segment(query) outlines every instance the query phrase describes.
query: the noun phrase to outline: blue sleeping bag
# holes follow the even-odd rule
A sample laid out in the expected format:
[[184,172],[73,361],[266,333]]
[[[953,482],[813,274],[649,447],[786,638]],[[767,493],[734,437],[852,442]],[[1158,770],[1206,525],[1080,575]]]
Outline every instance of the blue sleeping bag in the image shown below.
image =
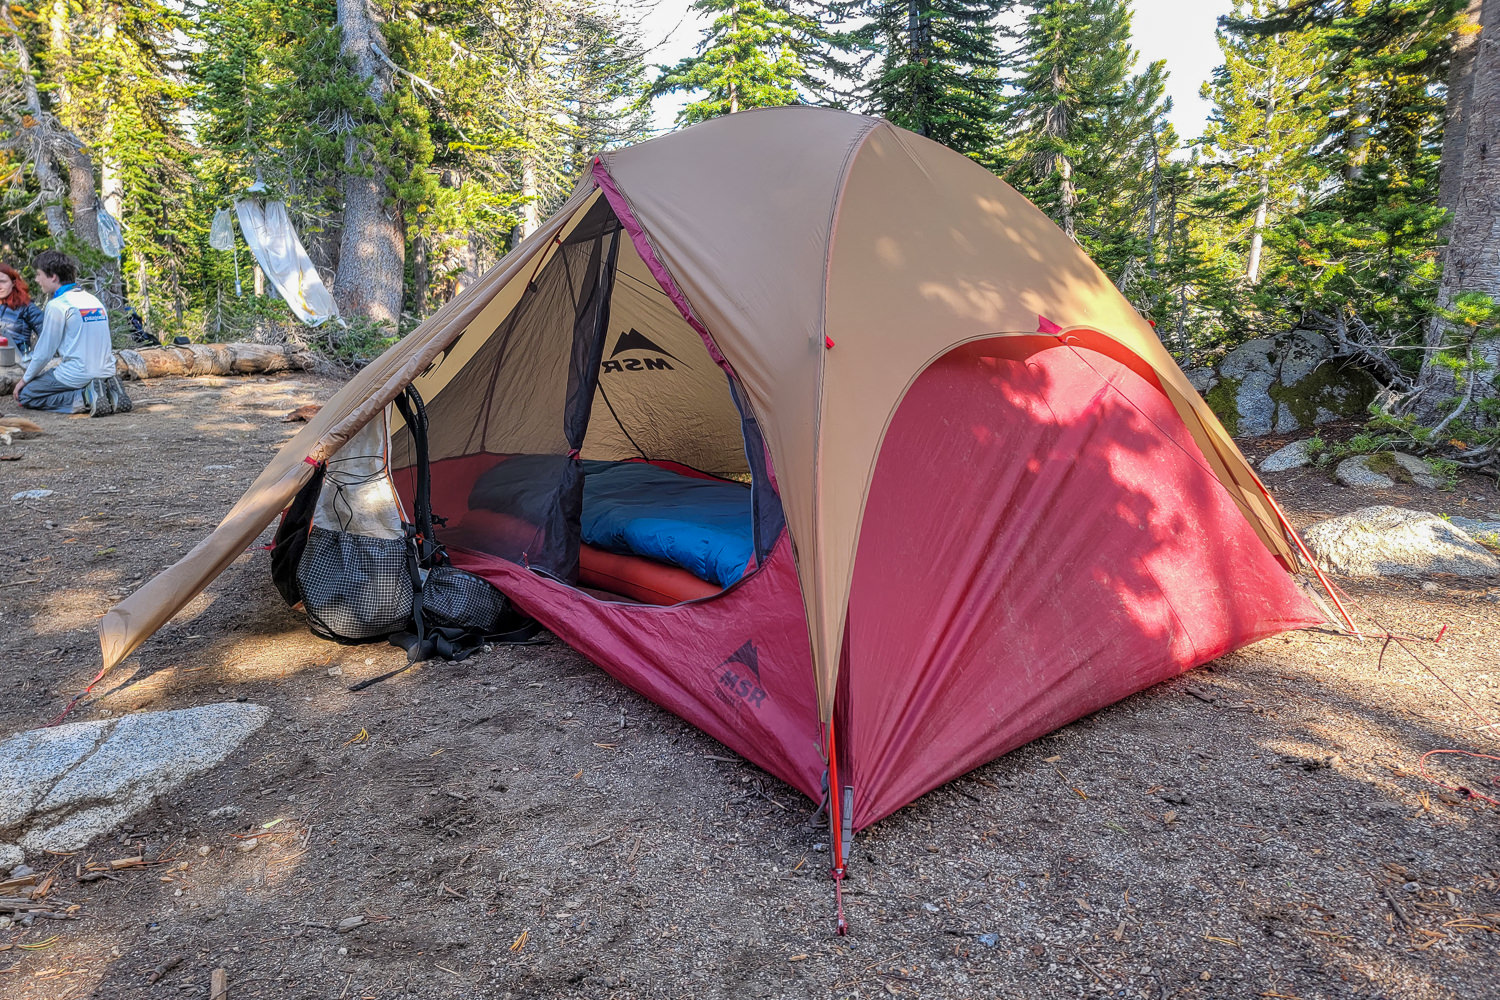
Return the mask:
[[741,579],[754,550],[751,492],[747,485],[725,481],[691,478],[642,462],[585,461],[582,542],[616,553],[645,556],[686,569],[703,580],[727,587]]

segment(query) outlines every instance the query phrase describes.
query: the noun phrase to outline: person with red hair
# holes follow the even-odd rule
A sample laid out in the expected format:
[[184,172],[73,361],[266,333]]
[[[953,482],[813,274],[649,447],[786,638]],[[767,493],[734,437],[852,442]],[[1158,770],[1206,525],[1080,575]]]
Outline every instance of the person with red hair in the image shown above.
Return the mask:
[[32,303],[27,283],[17,270],[8,263],[0,262],[0,336],[6,337],[16,348],[23,361],[29,357],[30,351],[40,334],[43,321],[42,309]]

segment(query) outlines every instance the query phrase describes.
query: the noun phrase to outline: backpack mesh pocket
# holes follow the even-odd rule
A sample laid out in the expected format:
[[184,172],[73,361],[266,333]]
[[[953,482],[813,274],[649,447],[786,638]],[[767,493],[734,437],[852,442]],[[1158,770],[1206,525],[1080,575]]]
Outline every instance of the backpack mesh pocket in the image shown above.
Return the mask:
[[408,559],[409,550],[406,538],[382,538],[328,530],[315,526],[311,527],[297,573],[297,582],[312,631],[320,636],[346,642],[362,642],[384,638],[407,627],[413,613],[413,590]]
[[525,617],[516,612],[505,595],[486,580],[448,565],[439,565],[429,571],[423,584],[422,597],[423,620],[428,627],[457,628],[486,635],[493,635],[513,630],[526,621]]

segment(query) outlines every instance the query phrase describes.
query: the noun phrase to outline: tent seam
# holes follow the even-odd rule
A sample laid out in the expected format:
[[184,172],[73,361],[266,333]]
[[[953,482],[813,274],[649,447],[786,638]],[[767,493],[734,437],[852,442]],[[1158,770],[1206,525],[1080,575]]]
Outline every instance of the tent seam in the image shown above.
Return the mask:
[[[814,334],[815,340],[821,335],[824,349],[818,351],[817,401],[814,410],[813,460],[814,498],[815,505],[813,523],[818,535],[813,546],[815,569],[820,580],[822,576],[821,562],[818,558],[822,545],[820,525],[821,513],[821,491],[815,488],[821,477],[821,429],[823,410],[823,391],[827,349],[831,349],[827,339],[827,302],[833,250],[836,242],[837,225],[853,164],[869,137],[882,125],[892,127],[882,118],[870,118],[865,126],[851,140],[840,168],[839,180],[829,210],[817,329]],[[847,593],[838,614],[840,635],[847,617]],[[839,671],[836,657],[831,686],[836,690]],[[814,679],[816,688],[818,659],[814,649]],[[831,696],[829,708],[830,719],[833,709]]]

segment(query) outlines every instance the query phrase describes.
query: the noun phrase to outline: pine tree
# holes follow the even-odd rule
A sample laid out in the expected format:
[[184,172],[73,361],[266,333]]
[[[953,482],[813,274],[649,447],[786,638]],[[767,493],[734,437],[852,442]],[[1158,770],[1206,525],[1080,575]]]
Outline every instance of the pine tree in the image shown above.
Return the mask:
[[866,108],[896,124],[979,160],[989,158],[995,139],[994,129],[999,109],[999,72],[1003,65],[997,42],[996,19],[1018,7],[1018,0],[858,0],[839,8],[846,16],[868,20],[852,37],[877,59],[875,76],[863,95]]
[[[152,311],[155,290],[164,278],[167,297],[176,299],[174,262],[187,251],[182,232],[189,200],[192,153],[180,112],[187,96],[187,85],[180,68],[183,21],[180,11],[158,0],[86,0],[52,5],[51,41],[65,44],[65,51],[48,52],[49,83],[56,117],[77,139],[99,169],[70,171],[76,244],[106,303],[114,307],[128,294],[148,317]],[[79,222],[92,221],[96,198],[124,227],[125,254],[118,263],[89,252],[99,246],[97,232]]]
[[1316,58],[1320,71],[1303,100],[1317,122],[1308,171],[1322,179],[1316,194],[1266,233],[1267,256],[1262,262],[1260,288],[1247,305],[1262,326],[1274,329],[1295,323],[1325,330],[1343,350],[1362,359],[1393,386],[1409,388],[1425,351],[1389,349],[1416,347],[1433,308],[1444,214],[1436,201],[1445,103],[1442,87],[1448,73],[1462,0],[1393,0],[1377,4],[1332,0],[1278,11],[1267,17],[1228,18],[1225,26],[1252,46],[1271,36]]
[[830,50],[843,45],[839,37],[824,28],[818,21],[774,0],[695,0],[690,9],[715,16],[695,54],[667,67],[651,86],[650,95],[702,91],[705,97],[687,104],[678,115],[678,123],[687,125],[750,108],[795,104],[822,93],[825,84],[815,76],[815,68],[831,65]]
[[1042,0],[1027,18],[1022,35],[1022,65],[1006,102],[1007,134],[999,154],[1001,172],[1054,219],[1069,237],[1079,241],[1122,288],[1134,280],[1143,260],[1148,262],[1156,239],[1152,210],[1160,207],[1159,165],[1173,153],[1178,141],[1165,120],[1170,105],[1165,98],[1166,67],[1159,61],[1132,75],[1136,54],[1129,44],[1131,15],[1125,0]]
[[[1252,285],[1259,280],[1266,229],[1308,201],[1321,175],[1312,155],[1323,134],[1325,121],[1318,97],[1324,58],[1305,38],[1289,35],[1243,36],[1220,30],[1216,34],[1224,61],[1202,92],[1215,103],[1203,141],[1205,155],[1216,165],[1219,181],[1215,202],[1228,221],[1226,236],[1244,258],[1241,272]],[[1270,6],[1265,0],[1237,0],[1233,16],[1262,17]]]

